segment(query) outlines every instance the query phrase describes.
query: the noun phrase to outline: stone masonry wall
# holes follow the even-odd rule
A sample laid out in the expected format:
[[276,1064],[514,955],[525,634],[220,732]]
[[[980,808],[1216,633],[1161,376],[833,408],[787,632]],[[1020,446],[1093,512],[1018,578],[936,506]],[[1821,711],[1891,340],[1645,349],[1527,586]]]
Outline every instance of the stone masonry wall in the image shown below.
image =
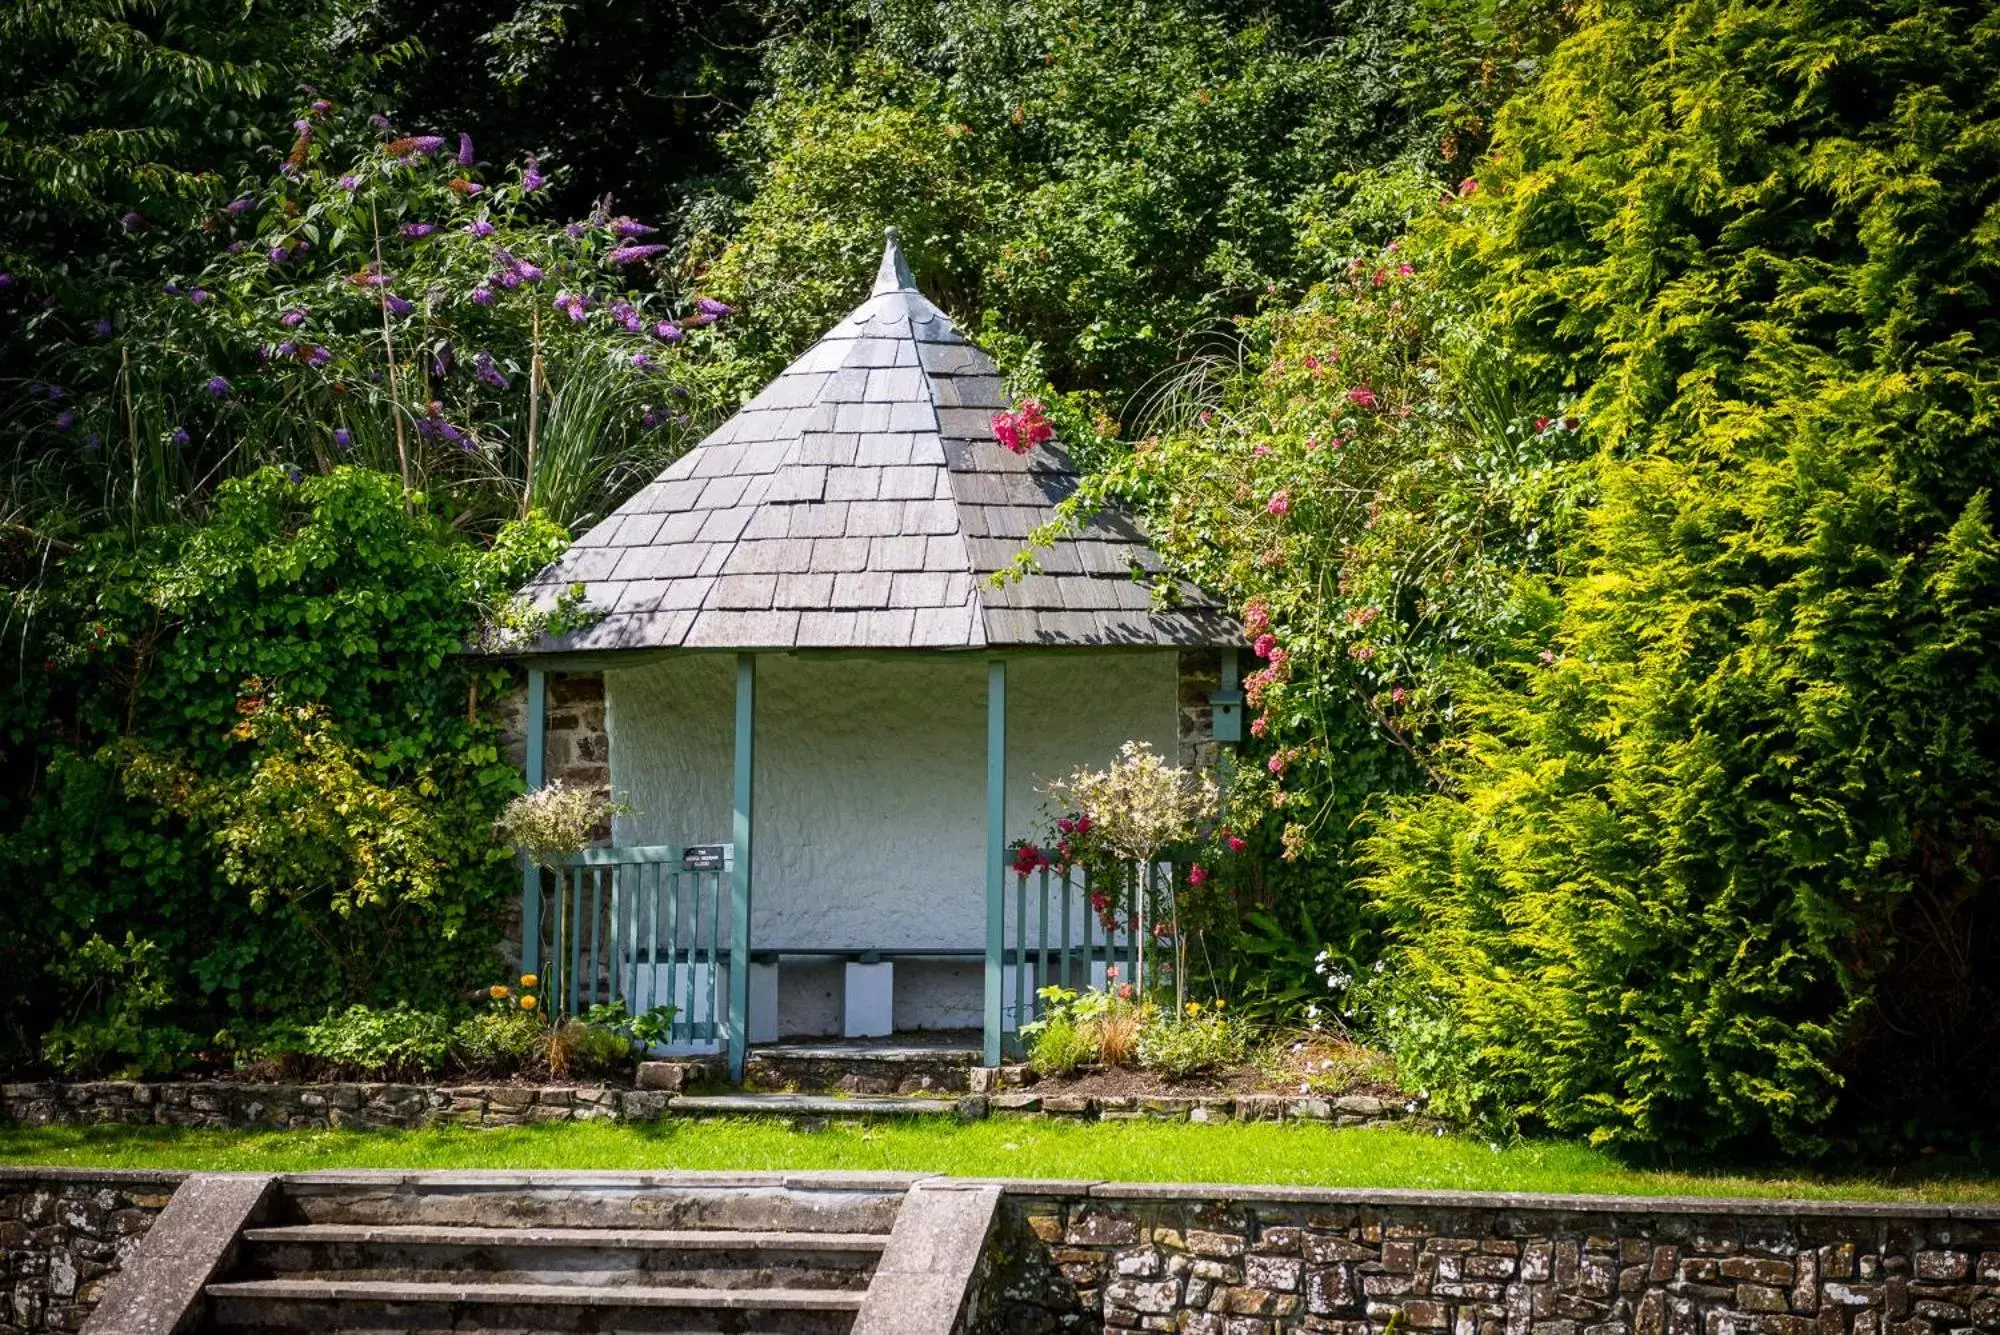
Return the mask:
[[[604,680],[601,673],[550,674],[547,681],[545,772],[546,780],[586,788],[608,797],[611,791],[610,744],[605,722]],[[525,762],[526,677],[521,678],[502,703],[503,738],[511,763],[520,768]]]
[[26,1332],[77,1331],[94,1308],[103,1285],[141,1240],[183,1176],[177,1173],[53,1170],[0,1168],[0,1335],[22,1335]]
[[2000,1329],[2000,1205],[1966,1207],[1538,1198],[1254,1189],[1232,1198],[1195,1189],[1106,1184],[1079,1196],[1073,1186],[1015,1184],[1008,1200],[1017,1237],[1031,1237],[1005,1296],[1002,1329],[1012,1335],[1065,1331],[1178,1332],[1182,1335],[1384,1335],[1393,1317],[1398,1335],[1971,1335]]
[[1177,716],[1179,739],[1178,765],[1213,768],[1219,756],[1219,746],[1213,739],[1211,696],[1220,689],[1220,651],[1213,649],[1194,649],[1179,652]]
[[102,1081],[81,1083],[38,1082],[0,1085],[0,1119],[32,1124],[110,1124],[226,1127],[407,1129],[436,1125],[498,1127],[557,1121],[650,1121],[665,1113],[669,1093],[593,1086],[423,1085],[368,1082],[307,1084],[271,1084],[229,1081],[161,1082]]

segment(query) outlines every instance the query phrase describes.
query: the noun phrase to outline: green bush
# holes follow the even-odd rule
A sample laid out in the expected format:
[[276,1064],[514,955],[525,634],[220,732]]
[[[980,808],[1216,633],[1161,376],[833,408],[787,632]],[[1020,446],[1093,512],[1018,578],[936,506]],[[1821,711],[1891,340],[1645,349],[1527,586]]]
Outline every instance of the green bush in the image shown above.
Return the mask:
[[402,1005],[379,1009],[356,1004],[302,1030],[302,1053],[346,1071],[368,1076],[413,1077],[433,1075],[443,1068],[451,1049],[453,1029],[449,1020],[442,1015]]
[[1244,1025],[1223,1013],[1190,1005],[1188,1012],[1180,1015],[1160,1015],[1149,1020],[1140,1030],[1136,1052],[1140,1066],[1177,1080],[1226,1068],[1244,1061],[1249,1039]]
[[1574,386],[1582,432],[1597,449],[1594,504],[1571,550],[1539,656],[1460,691],[1465,731],[1437,792],[1396,803],[1368,848],[1373,888],[1401,943],[1390,972],[1407,988],[1382,1009],[1401,1067],[1448,1107],[1659,1153],[1777,1145],[1806,1154],[1854,1144],[1921,1145],[1988,1134],[2000,1102],[2000,1064],[1974,1058],[2000,1040],[1994,851],[2000,845],[2000,572],[1991,487],[2000,473],[2000,230],[2000,10],[1969,3],[1679,5],[1655,2],[1592,5],[1537,87],[1510,105],[1476,195],[1446,242],[1475,281],[1515,367],[1552,404]]
[[460,1021],[451,1031],[450,1044],[453,1061],[469,1070],[502,1074],[533,1070],[547,1063],[548,1030],[539,1012],[497,1007]]
[[1068,1011],[1051,1016],[1030,1038],[1027,1053],[1028,1064],[1039,1076],[1060,1077],[1071,1075],[1082,1066],[1095,1063],[1098,1058],[1098,1043],[1094,1028]]

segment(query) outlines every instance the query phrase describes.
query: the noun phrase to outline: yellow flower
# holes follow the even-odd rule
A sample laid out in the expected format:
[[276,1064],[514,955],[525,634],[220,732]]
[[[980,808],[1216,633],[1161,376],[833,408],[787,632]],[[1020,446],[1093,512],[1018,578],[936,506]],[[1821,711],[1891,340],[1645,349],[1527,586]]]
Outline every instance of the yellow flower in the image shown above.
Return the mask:
[[530,973],[521,976],[520,985],[526,988],[532,988],[538,986],[539,982],[538,975]]
[[510,989],[504,985],[495,985],[489,988],[489,997],[496,1000],[506,998],[510,993]]
[[1201,1004],[1197,1002],[1188,1002],[1186,1005],[1186,1012],[1191,1017],[1198,1017],[1202,1009]]
[[1226,1002],[1221,998],[1216,998],[1213,1003],[1213,1009],[1220,1011],[1225,1008]]
[[525,995],[519,998],[520,1007],[524,1010],[532,1011],[537,1008],[538,1003],[538,999],[531,995]]

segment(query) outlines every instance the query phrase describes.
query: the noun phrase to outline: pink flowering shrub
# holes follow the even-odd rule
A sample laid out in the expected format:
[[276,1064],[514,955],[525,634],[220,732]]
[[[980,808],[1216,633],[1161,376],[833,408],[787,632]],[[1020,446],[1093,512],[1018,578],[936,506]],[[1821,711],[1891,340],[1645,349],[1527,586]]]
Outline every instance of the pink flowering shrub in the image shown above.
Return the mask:
[[1045,406],[1038,400],[1031,398],[1022,401],[1016,409],[995,414],[990,422],[996,439],[1003,447],[1017,454],[1026,454],[1036,446],[1052,440],[1055,428],[1046,415]]

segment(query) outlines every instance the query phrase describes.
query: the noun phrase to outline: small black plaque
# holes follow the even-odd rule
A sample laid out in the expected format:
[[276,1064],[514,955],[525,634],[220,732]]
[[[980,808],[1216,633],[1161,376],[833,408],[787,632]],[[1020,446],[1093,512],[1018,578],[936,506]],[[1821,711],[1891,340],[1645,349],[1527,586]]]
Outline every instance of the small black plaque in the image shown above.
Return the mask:
[[724,869],[727,846],[719,844],[689,846],[683,850],[683,868],[692,871],[716,871]]

